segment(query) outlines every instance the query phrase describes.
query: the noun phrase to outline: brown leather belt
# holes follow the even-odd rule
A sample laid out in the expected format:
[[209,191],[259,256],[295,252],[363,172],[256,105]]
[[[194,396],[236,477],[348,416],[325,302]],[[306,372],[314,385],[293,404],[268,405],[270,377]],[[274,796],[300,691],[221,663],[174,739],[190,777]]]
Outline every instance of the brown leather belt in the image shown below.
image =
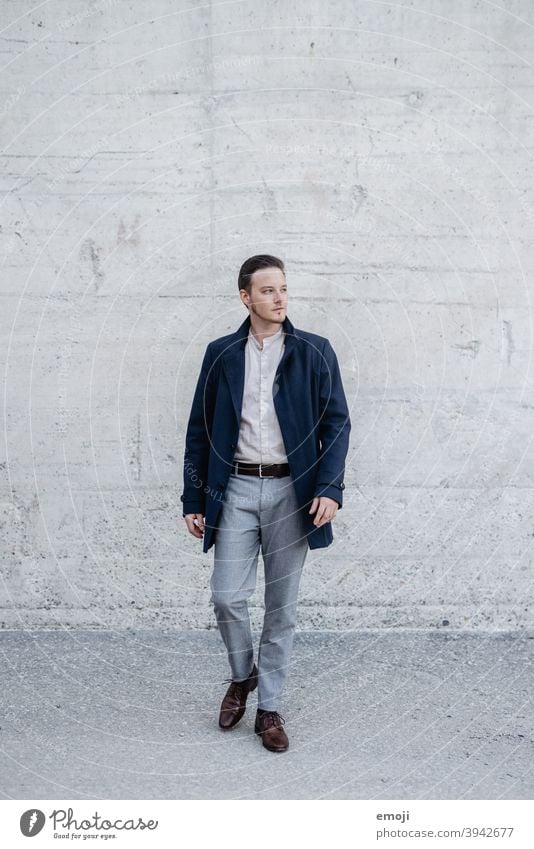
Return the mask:
[[233,462],[232,471],[235,474],[241,474],[252,475],[262,477],[282,477],[290,475],[290,471],[289,464],[254,464],[244,463],[240,461]]

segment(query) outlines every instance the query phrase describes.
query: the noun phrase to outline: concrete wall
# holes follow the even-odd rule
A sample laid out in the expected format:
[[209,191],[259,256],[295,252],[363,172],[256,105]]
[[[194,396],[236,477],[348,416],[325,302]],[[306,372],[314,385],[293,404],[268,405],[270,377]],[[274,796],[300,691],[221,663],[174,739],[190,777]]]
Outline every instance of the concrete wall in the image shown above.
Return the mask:
[[[534,625],[532,598],[534,523],[532,320],[534,17],[530,0],[495,3],[460,0],[416,2],[244,2],[196,4],[183,0],[30,3],[2,0],[1,173],[1,337],[4,380],[0,510],[4,544],[0,619],[3,627],[157,625],[215,627],[208,587],[213,551],[204,556],[180,518],[184,432],[202,354],[207,341],[235,329],[247,315],[237,295],[237,270],[245,257],[257,252],[278,253],[287,263],[291,319],[296,326],[327,335],[338,353],[353,418],[344,507],[334,522],[335,544],[309,553],[301,598],[299,627],[521,628]],[[261,581],[253,614],[257,623],[261,612]]]

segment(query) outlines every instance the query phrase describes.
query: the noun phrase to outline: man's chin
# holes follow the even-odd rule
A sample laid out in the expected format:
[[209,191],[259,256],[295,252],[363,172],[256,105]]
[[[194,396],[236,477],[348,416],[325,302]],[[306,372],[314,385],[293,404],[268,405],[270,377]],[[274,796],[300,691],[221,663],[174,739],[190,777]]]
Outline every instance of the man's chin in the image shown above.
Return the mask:
[[[255,313],[258,317],[264,321],[273,323],[282,324],[286,317],[286,312],[285,310],[281,312],[270,312],[266,315],[262,315],[258,312]],[[254,310],[251,311],[254,312]]]

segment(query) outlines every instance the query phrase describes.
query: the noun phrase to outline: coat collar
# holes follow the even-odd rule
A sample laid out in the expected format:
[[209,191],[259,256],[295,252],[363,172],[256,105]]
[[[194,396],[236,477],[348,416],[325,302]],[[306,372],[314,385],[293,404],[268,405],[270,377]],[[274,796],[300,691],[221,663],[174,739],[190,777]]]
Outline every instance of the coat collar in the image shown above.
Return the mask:
[[[245,368],[245,348],[251,324],[250,315],[247,316],[235,333],[231,335],[226,350],[221,356],[222,364],[228,380],[232,400],[236,415],[239,421],[242,404]],[[282,325],[285,336],[284,352],[277,368],[276,376],[284,369],[295,348],[301,340],[297,330],[287,316]]]

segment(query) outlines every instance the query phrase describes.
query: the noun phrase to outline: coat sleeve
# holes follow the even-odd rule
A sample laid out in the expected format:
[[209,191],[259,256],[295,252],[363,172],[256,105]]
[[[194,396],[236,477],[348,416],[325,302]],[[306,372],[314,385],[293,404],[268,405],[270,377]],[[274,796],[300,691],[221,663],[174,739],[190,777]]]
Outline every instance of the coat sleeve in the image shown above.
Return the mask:
[[323,350],[320,377],[319,402],[320,417],[318,429],[321,446],[314,496],[325,496],[336,500],[342,509],[343,500],[345,461],[348,450],[351,423],[337,358],[330,342],[326,340]]
[[215,395],[212,362],[211,342],[207,347],[204,356],[194,395],[186,433],[183,471],[184,483],[183,493],[180,498],[183,503],[183,516],[192,513],[205,513],[206,495],[205,490],[207,478],[210,443],[210,436],[213,417]]

